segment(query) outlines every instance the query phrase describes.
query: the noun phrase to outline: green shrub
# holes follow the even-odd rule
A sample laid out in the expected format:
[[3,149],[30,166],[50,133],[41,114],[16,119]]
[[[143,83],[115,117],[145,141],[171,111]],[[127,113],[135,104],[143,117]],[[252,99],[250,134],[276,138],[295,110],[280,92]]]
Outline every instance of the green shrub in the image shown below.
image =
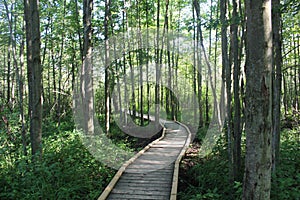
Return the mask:
[[[242,182],[234,182],[234,184],[229,184],[229,168],[226,146],[226,142],[225,138],[221,138],[218,142],[211,155],[204,158],[195,157],[192,161],[193,165],[188,169],[181,168],[180,176],[179,193],[178,199],[182,200],[211,199],[230,199],[235,200],[242,199],[242,189],[243,187]],[[299,129],[295,128],[292,130],[288,129],[282,131],[281,136],[280,157],[280,161],[276,168],[276,173],[272,176],[271,199],[280,200],[300,199],[300,174],[299,172],[300,166],[299,135]]]
[[[63,132],[44,139],[44,153],[42,161],[31,163],[30,158],[28,157],[18,157],[11,167],[7,167],[0,172],[0,199],[95,199],[99,196],[114,174],[115,171],[104,166],[92,156],[82,144],[78,134],[75,132]],[[2,164],[6,160],[1,160]]]

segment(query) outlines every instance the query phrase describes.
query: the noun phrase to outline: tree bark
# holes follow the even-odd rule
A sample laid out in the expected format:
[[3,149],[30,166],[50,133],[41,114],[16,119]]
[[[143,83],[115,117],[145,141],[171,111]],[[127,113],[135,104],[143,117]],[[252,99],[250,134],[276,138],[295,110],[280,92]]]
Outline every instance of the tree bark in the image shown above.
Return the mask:
[[254,199],[270,199],[271,179],[271,146],[272,124],[272,89],[271,85],[272,59],[272,34],[271,11],[271,0],[247,0],[246,3],[247,29],[247,51],[246,86],[246,106],[245,110],[246,114],[246,124],[245,128],[246,136],[246,146],[245,169],[243,187],[243,200]]
[[[61,96],[62,90],[62,64],[63,56],[65,41],[65,33],[62,31],[61,36],[59,57],[59,61],[58,68],[59,68],[58,73],[58,95],[56,111],[56,115],[57,119],[58,127],[60,127],[62,110],[62,100]],[[65,18],[64,20],[66,5],[66,0],[64,0],[63,3],[63,13],[62,26],[62,30],[64,30],[65,28]]]
[[160,34],[159,30],[160,16],[160,1],[157,1],[157,6],[156,31],[156,43],[155,56],[156,60],[155,64],[156,72],[156,76],[155,81],[156,79],[155,90],[155,122],[158,126],[159,121],[159,117],[160,117],[159,113],[160,109],[160,72],[160,67],[159,62],[160,64],[159,47],[159,40]]
[[221,39],[222,57],[222,61],[223,73],[222,78],[224,82],[226,82],[227,104],[227,133],[228,149],[229,169],[229,173],[230,181],[234,181],[232,179],[234,171],[233,169],[233,165],[232,134],[232,114],[231,103],[232,99],[231,90],[231,67],[229,63],[228,53],[228,49],[227,28],[227,21],[226,17],[227,7],[227,1],[225,0],[220,0],[220,10],[221,26],[222,24],[221,31]]
[[[24,68],[24,48],[25,44],[24,37],[22,37],[20,49],[20,60],[19,77],[18,83],[19,89],[19,104],[20,110],[21,126],[21,134],[22,138],[23,152],[25,156],[27,155],[27,151],[26,130],[26,125],[24,111],[23,103],[24,87],[23,66]],[[25,26],[23,22],[23,26],[22,28],[25,33]]]
[[280,1],[278,0],[273,0],[272,3],[272,12],[273,34],[273,40],[274,38],[273,45],[274,60],[273,69],[273,101],[274,99],[273,106],[273,127],[272,150],[272,168],[273,172],[274,172],[278,163],[279,159],[280,135],[280,121],[281,117],[280,110],[281,102],[280,104],[281,98],[281,87],[282,77],[281,70],[282,66],[281,31],[281,20],[280,5]]
[[30,128],[30,135],[31,147],[33,158],[34,160],[37,155],[40,159],[42,156],[42,86],[42,70],[40,54],[40,31],[39,10],[38,6],[39,2],[38,0],[24,0],[24,8],[26,24],[26,33],[27,55],[27,73],[28,79],[29,101],[29,106]]
[[241,127],[240,125],[241,121],[240,116],[241,118],[240,103],[240,90],[239,86],[240,76],[239,50],[240,52],[243,49],[239,49],[238,34],[238,22],[239,18],[237,10],[237,2],[238,1],[234,0],[232,2],[233,7],[232,18],[231,32],[232,42],[233,68],[233,72],[234,82],[233,86],[234,96],[234,119],[233,124],[234,126],[233,131],[234,135],[233,156],[233,172],[234,180],[238,180],[239,174],[241,170]]
[[93,81],[92,77],[93,77],[92,54],[92,16],[93,4],[93,0],[83,0],[83,18],[84,30],[83,53],[83,58],[84,58],[81,71],[81,92],[83,105],[84,121],[84,130],[86,133],[91,135],[94,134],[94,109],[93,86]]
[[105,10],[104,29],[105,41],[105,73],[105,122],[106,134],[109,134],[110,128],[110,69],[109,64],[110,66],[109,59],[110,55],[109,54],[110,50],[108,36],[109,21],[110,17],[110,12],[111,0],[106,0],[105,3]]

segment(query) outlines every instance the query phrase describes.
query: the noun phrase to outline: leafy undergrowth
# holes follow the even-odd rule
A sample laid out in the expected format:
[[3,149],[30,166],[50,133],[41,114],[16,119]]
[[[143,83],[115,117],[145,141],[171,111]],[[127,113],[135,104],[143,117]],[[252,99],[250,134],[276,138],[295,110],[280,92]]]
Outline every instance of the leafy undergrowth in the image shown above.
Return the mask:
[[286,199],[288,200],[293,199],[297,200],[300,199],[300,157],[300,127],[289,130],[291,129],[286,129],[281,132],[282,136],[281,135],[280,154],[280,162],[276,168],[276,172],[273,176],[271,194],[271,199],[281,200],[282,199]]
[[[236,200],[241,199],[242,191],[242,180],[231,184],[229,182],[229,168],[225,138],[221,138],[211,155],[204,158],[199,158],[198,153],[200,146],[198,142],[193,143],[187,152],[187,153],[181,164],[178,191],[179,192],[178,197],[179,200],[200,200],[204,199],[217,200],[229,199]],[[299,128],[292,130],[282,130],[281,137],[280,162],[277,167],[276,172],[272,177],[271,199],[280,200],[300,199],[300,163],[299,156],[300,158],[299,138],[300,132]]]
[[209,199],[213,200],[234,199],[239,199],[241,192],[241,184],[237,181],[231,188],[229,185],[228,169],[228,164],[226,150],[225,146],[222,144],[223,138],[218,142],[218,144],[212,153],[212,154],[204,158],[199,158],[198,154],[199,152],[200,144],[197,142],[192,144],[188,150],[186,155],[181,164],[179,181],[178,194],[178,200],[184,200]]
[[[97,199],[115,174],[116,170],[107,167],[92,155],[83,143],[81,133],[74,131],[74,124],[70,117],[62,121],[59,127],[54,123],[52,119],[45,119],[43,126],[43,157],[42,161],[31,162],[31,156],[25,156],[22,152],[22,143],[17,119],[16,115],[16,124],[12,124],[8,135],[4,128],[0,126],[0,199],[60,199]],[[117,125],[113,123],[111,124],[110,139],[118,148],[111,149],[109,153],[120,157],[120,152],[135,152],[160,135],[159,134],[151,139],[139,140],[123,133]],[[104,122],[103,117],[98,120],[102,126]],[[27,151],[29,152],[30,147],[28,144]],[[29,143],[29,135],[26,142]]]
[[1,156],[0,188],[0,199],[96,199],[100,194],[103,189],[113,176],[114,171],[104,166],[92,156],[82,144],[78,133],[66,131],[54,136],[49,137],[44,140],[44,151],[43,160],[39,162],[31,163],[30,158],[25,156],[13,157],[9,155],[5,155]]

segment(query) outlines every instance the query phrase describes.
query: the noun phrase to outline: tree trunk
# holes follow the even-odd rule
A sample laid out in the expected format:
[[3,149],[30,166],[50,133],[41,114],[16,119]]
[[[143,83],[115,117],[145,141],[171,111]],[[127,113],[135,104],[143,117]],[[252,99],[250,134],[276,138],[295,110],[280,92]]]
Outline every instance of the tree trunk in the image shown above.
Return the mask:
[[83,62],[83,49],[81,34],[81,30],[79,16],[78,1],[79,0],[75,0],[75,5],[76,21],[78,26],[77,27],[77,31],[79,46],[81,59]]
[[84,121],[84,131],[88,134],[94,134],[94,109],[93,86],[93,78],[92,80],[93,75],[92,70],[93,70],[92,61],[92,16],[93,4],[93,0],[83,0],[83,18],[84,30],[83,53],[83,58],[84,58],[81,71],[81,92],[83,105]]
[[[203,123],[202,108],[202,62],[201,49],[199,44],[200,42],[200,28],[198,25],[195,27],[197,27],[195,31],[195,39],[194,37],[196,44],[195,49],[196,53],[196,57],[195,68],[197,67],[197,80],[198,92],[197,94],[199,110],[199,127],[202,127]],[[199,18],[195,18],[197,24],[197,19]],[[194,15],[193,13],[193,17],[195,17]],[[193,12],[194,14],[194,9]],[[208,106],[207,109],[208,111]]]
[[[144,113],[143,108],[144,100],[143,102],[144,97],[143,88],[143,64],[144,56],[142,48],[142,42],[141,34],[139,34],[138,41],[138,56],[137,63],[139,67],[139,80],[140,88],[139,86],[140,92],[140,102],[139,113],[141,117],[140,118],[140,125],[143,126],[144,126]],[[141,26],[140,11],[140,4],[138,0],[137,3],[137,10],[138,26],[138,30],[141,30]]]
[[106,0],[105,3],[105,13],[104,28],[105,34],[104,32],[105,38],[105,81],[105,120],[106,134],[109,134],[110,128],[110,68],[109,58],[110,56],[109,52],[110,50],[108,36],[108,29],[109,25],[110,13],[111,0]]
[[245,110],[246,114],[246,124],[245,128],[246,136],[246,146],[245,169],[243,188],[243,199],[263,199],[265,200],[270,199],[271,179],[271,146],[272,124],[272,89],[271,85],[272,57],[272,35],[271,12],[271,1],[259,0],[247,0],[246,3],[247,29],[247,51],[246,86],[246,106]]
[[157,7],[156,32],[156,45],[157,49],[155,51],[155,55],[156,61],[155,63],[156,73],[155,96],[155,122],[158,126],[159,120],[160,102],[160,86],[159,88],[160,80],[160,69],[159,62],[160,64],[159,47],[159,33],[160,13],[160,1],[157,1]]
[[233,131],[234,135],[233,156],[233,172],[234,180],[238,180],[240,172],[241,172],[241,129],[240,125],[241,121],[240,119],[241,115],[240,106],[240,90],[239,86],[240,76],[239,52],[243,49],[239,49],[238,40],[238,22],[239,18],[237,10],[237,2],[238,1],[234,0],[232,2],[233,6],[232,19],[233,23],[231,26],[232,47],[233,63],[233,72],[234,82],[233,86],[234,96],[234,118],[233,122],[234,126]]
[[293,79],[294,85],[294,98],[293,102],[294,106],[293,105],[294,109],[294,112],[295,110],[294,114],[298,112],[299,107],[298,96],[299,95],[298,90],[298,86],[297,71],[298,61],[297,57],[299,56],[297,53],[297,37],[294,32],[293,35],[293,40],[294,56],[294,75]]
[[273,127],[272,150],[272,170],[275,171],[277,165],[279,160],[280,133],[280,122],[281,116],[280,112],[281,90],[282,75],[281,74],[282,62],[281,39],[281,20],[280,5],[280,1],[278,0],[273,0],[272,3],[272,11],[273,33],[273,40],[274,38],[273,45],[274,60],[273,69],[273,83],[274,81],[273,88]]
[[199,34],[200,48],[201,46],[200,50],[202,50],[205,62],[208,68],[208,75],[210,82],[211,87],[214,100],[214,106],[215,110],[214,111],[216,115],[218,129],[220,130],[222,125],[223,116],[221,114],[220,107],[218,103],[218,100],[215,86],[214,85],[212,79],[212,68],[207,55],[204,45],[203,36],[201,26],[201,18],[200,9],[200,5],[198,1],[194,0],[193,2],[195,10],[197,15],[197,19],[198,23],[197,22],[197,27],[199,31]]
[[[61,96],[62,90],[62,63],[64,47],[65,39],[65,33],[62,31],[61,35],[61,39],[59,60],[58,69],[59,67],[58,82],[58,95],[56,111],[56,115],[57,119],[58,127],[60,127],[61,120],[62,106],[62,100]],[[63,5],[63,16],[65,16],[66,0],[64,0]],[[62,29],[63,31],[65,28],[65,21],[63,17],[62,22]]]
[[[130,111],[132,111],[132,113],[131,113],[133,117],[134,120],[136,117],[136,108],[135,95],[136,97],[135,92],[135,78],[134,69],[132,63],[132,59],[131,52],[128,52],[129,65],[130,69],[130,73],[131,89],[131,99],[130,104],[131,102],[131,107]],[[130,49],[130,45],[128,41],[128,46]]]
[[42,70],[40,54],[40,31],[39,10],[38,6],[39,2],[38,0],[24,0],[24,9],[26,24],[26,33],[27,55],[27,73],[28,79],[29,101],[29,106],[30,128],[30,137],[32,154],[34,157],[37,156],[41,159],[42,153],[42,91]]
[[[19,90],[19,105],[20,109],[21,127],[21,134],[22,138],[23,152],[26,157],[27,154],[27,150],[26,131],[26,127],[24,111],[23,103],[24,87],[23,69],[24,65],[24,48],[25,44],[24,37],[22,37],[20,49],[20,59],[19,78],[18,82]],[[24,23],[22,28],[25,33],[25,28]]]
[[283,96],[284,110],[284,114],[285,118],[287,117],[288,113],[288,94],[287,83],[287,79],[286,81],[287,77],[286,76],[288,75],[284,74],[283,73],[282,79],[283,77],[283,90],[284,88],[283,92]]
[[147,96],[146,94],[147,102],[147,116],[148,122],[150,119],[150,91],[149,74],[149,15],[148,0],[146,0],[146,32],[146,64],[146,73],[147,91]]
[[220,15],[222,27],[221,28],[221,40],[222,56],[223,76],[222,74],[223,81],[227,82],[226,83],[227,103],[227,133],[228,149],[229,169],[229,173],[230,181],[234,181],[232,179],[234,170],[233,169],[233,163],[232,142],[232,117],[231,102],[232,98],[231,91],[231,68],[229,62],[228,53],[228,49],[227,28],[226,20],[227,5],[227,1],[225,0],[220,0]]
[[7,101],[8,105],[10,104],[11,100],[11,40],[9,40],[7,55],[7,76],[6,74],[7,78]]

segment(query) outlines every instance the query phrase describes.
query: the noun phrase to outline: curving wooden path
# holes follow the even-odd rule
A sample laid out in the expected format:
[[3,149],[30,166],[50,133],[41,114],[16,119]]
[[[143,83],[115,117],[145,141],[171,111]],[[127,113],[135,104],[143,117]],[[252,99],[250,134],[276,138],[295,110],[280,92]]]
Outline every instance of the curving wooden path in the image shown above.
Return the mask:
[[165,200],[170,199],[175,200],[177,195],[179,164],[182,157],[191,141],[191,134],[188,128],[184,125],[178,122],[164,121],[164,129],[162,137],[156,140],[151,143],[132,158],[123,165],[116,174],[110,183],[98,199],[98,200],[102,200],[139,199]]

